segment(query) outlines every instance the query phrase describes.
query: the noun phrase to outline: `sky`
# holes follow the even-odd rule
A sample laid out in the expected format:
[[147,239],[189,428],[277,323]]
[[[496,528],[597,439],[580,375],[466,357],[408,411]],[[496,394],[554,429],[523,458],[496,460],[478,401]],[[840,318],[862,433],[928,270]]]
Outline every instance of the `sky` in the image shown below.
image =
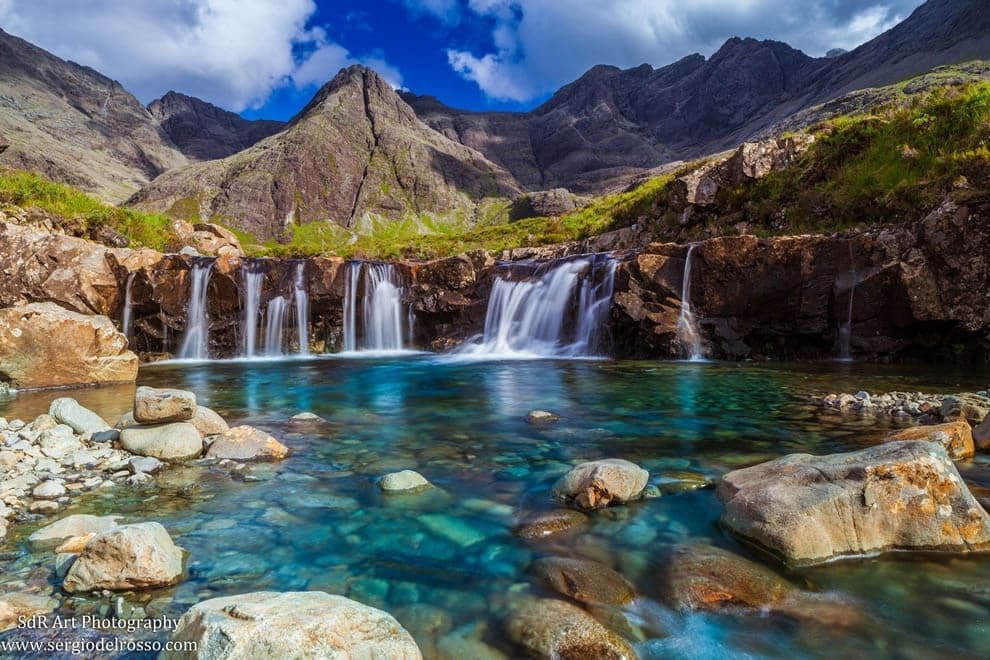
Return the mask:
[[92,67],[122,83],[145,104],[171,90],[193,95],[249,118],[289,119],[342,67],[361,63],[376,70],[395,87],[437,97],[449,106],[474,110],[529,110],[598,63],[626,68],[646,63],[659,67],[696,52],[709,57],[731,36],[780,40],[817,57],[834,48],[852,49],[906,18],[923,0],[0,0],[0,27],[58,55]]

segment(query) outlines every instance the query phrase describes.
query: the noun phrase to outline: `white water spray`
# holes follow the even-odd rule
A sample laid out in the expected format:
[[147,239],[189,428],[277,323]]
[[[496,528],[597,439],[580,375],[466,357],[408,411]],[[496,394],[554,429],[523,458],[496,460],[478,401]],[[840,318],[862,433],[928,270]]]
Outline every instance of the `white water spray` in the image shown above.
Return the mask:
[[121,325],[123,333],[130,344],[131,334],[131,328],[133,317],[133,310],[132,291],[133,283],[137,272],[131,272],[127,278],[125,288],[125,299],[122,317],[122,321]]
[[[403,289],[399,271],[393,264],[368,262],[352,262],[347,265],[347,274],[344,305],[344,350],[350,352],[363,350],[376,351],[399,351],[405,348],[404,323],[408,322],[402,301]],[[359,295],[361,299],[360,328],[358,322]]]
[[854,297],[857,280],[857,273],[853,253],[852,240],[848,244],[850,263],[850,269],[849,273],[850,281],[848,292],[847,318],[845,324],[840,325],[839,332],[839,352],[838,359],[844,361],[848,361],[852,359],[851,354],[851,343],[853,331],[853,313]]
[[245,293],[243,306],[242,329],[242,356],[251,357],[257,355],[257,340],[260,312],[261,297],[264,280],[264,272],[261,267],[263,262],[259,261],[246,261],[244,267],[244,279]]
[[700,334],[691,304],[691,290],[692,258],[696,245],[691,245],[688,249],[685,260],[685,264],[682,281],[681,304],[677,327],[677,338],[684,352],[691,361],[702,361],[704,357]]
[[309,354],[308,326],[309,322],[309,302],[306,288],[305,261],[299,261],[296,265],[294,277],[294,296],[297,330],[298,352],[301,356]]
[[286,298],[282,296],[277,296],[269,301],[266,312],[265,349],[265,354],[269,356],[278,356],[283,354],[283,337],[286,314],[288,306]]
[[186,328],[179,354],[180,359],[208,359],[209,351],[208,284],[215,260],[210,259],[198,259],[193,262],[191,274],[192,281],[187,309]]

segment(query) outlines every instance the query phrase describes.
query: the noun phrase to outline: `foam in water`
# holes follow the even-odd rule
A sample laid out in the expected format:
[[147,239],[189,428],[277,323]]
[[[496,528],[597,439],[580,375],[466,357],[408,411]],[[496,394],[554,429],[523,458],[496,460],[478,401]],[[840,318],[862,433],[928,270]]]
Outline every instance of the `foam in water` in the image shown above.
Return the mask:
[[282,296],[276,296],[269,301],[266,312],[265,349],[265,354],[269,356],[278,356],[283,354],[283,338],[286,314],[288,307],[286,298]]
[[[402,301],[403,287],[398,269],[393,264],[369,262],[350,262],[347,266],[344,307],[344,348],[345,352],[364,351],[389,352],[405,349],[404,324],[409,323]],[[361,311],[359,325],[358,307]]]
[[121,326],[122,332],[130,342],[131,336],[131,329],[133,314],[132,289],[134,280],[137,272],[131,272],[127,278],[125,288],[125,301],[123,310]]
[[257,340],[262,290],[264,279],[263,262],[253,260],[244,262],[244,279],[245,293],[243,306],[242,329],[242,349],[241,354],[246,357],[253,357],[257,355]]
[[306,288],[305,261],[297,261],[294,276],[294,299],[296,315],[298,350],[299,355],[309,355],[309,344],[308,333],[309,313],[308,296]]
[[594,357],[600,354],[603,328],[610,308],[617,262],[607,255],[598,254],[560,260],[543,264],[513,264],[494,282],[488,305],[483,335],[462,346],[457,352],[467,355],[503,357]]
[[677,326],[677,339],[686,355],[691,361],[702,361],[704,357],[701,338],[691,304],[691,280],[693,255],[696,245],[690,245],[686,256],[682,282],[681,303],[680,313]]
[[191,277],[192,281],[187,309],[186,328],[179,354],[179,359],[195,359],[199,360],[208,359],[209,355],[209,321],[207,309],[208,303],[208,289],[209,279],[215,263],[213,259],[195,259],[192,265]]

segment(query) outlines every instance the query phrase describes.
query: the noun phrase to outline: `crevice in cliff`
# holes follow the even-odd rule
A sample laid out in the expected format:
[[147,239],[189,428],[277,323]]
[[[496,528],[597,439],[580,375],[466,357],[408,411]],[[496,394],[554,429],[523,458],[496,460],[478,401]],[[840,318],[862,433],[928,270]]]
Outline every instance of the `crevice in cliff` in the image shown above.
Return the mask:
[[371,108],[371,101],[368,88],[370,84],[366,74],[362,73],[362,90],[365,118],[368,123],[372,138],[367,161],[356,190],[347,226],[352,227],[355,221],[359,204],[365,183],[368,178],[375,155],[379,148],[380,137]]

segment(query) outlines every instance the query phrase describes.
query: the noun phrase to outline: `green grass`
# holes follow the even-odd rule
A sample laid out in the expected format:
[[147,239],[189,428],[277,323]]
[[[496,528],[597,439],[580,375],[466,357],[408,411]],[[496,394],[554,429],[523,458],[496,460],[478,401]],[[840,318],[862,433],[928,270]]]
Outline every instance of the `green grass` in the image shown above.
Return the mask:
[[171,219],[165,215],[139,212],[134,210],[107,205],[69,186],[53,182],[37,174],[14,170],[0,170],[0,203],[26,208],[33,207],[41,209],[55,216],[64,229],[73,235],[90,236],[101,226],[108,226],[128,238],[132,247],[147,247],[165,251],[174,241],[175,237],[171,229]]

